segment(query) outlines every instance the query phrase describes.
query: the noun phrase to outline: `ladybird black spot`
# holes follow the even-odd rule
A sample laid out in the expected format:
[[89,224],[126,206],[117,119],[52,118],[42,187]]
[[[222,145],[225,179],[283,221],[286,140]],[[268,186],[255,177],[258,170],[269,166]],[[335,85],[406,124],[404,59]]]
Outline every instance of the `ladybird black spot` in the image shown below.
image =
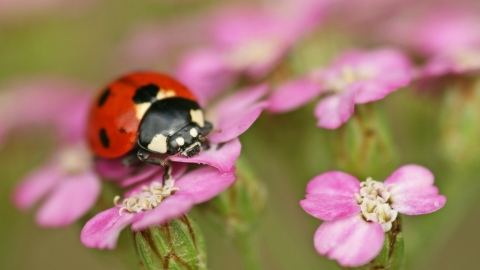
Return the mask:
[[148,102],[152,103],[156,101],[156,97],[159,90],[158,86],[154,84],[148,84],[137,89],[135,94],[133,98],[133,100],[135,104],[139,104]]
[[108,87],[101,95],[98,100],[98,105],[99,107],[103,106],[103,105],[106,101],[110,95],[110,90]]
[[99,137],[102,144],[105,148],[108,148],[109,146],[109,142],[110,142],[105,129],[103,128],[101,129],[100,129],[99,133]]

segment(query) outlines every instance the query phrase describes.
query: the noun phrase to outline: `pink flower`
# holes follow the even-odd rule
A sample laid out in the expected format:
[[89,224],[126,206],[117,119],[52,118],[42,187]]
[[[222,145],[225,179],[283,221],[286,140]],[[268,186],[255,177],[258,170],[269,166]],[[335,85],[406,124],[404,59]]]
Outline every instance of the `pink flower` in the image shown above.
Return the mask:
[[300,202],[301,206],[307,213],[324,221],[315,234],[314,243],[317,252],[322,255],[326,255],[331,259],[337,260],[339,264],[345,267],[356,267],[367,263],[375,258],[382,248],[384,240],[384,233],[390,230],[393,222],[399,213],[410,215],[428,214],[442,208],[446,201],[445,196],[438,194],[438,190],[433,184],[435,176],[427,169],[417,165],[406,165],[398,169],[382,183],[368,178],[366,182],[361,182],[351,175],[337,171],[328,172],[317,176],[308,183],[306,199]]
[[416,33],[418,49],[430,57],[422,70],[422,74],[428,76],[437,76],[449,73],[460,74],[480,70],[480,13],[469,10],[450,9],[440,9],[425,15],[416,25],[417,29]]
[[67,226],[74,222],[84,215],[95,204],[101,188],[100,177],[92,170],[90,153],[84,144],[76,144],[65,145],[62,149],[58,150],[52,158],[45,164],[24,178],[15,189],[13,196],[13,202],[20,209],[27,209],[32,207],[36,203],[43,199],[43,201],[36,215],[36,221],[38,225],[45,227],[60,227]]
[[52,80],[39,80],[28,83],[11,84],[8,88],[16,90],[0,97],[1,108],[0,115],[3,131],[7,133],[17,129],[27,128],[31,129],[38,125],[49,124],[54,127],[59,138],[58,143],[58,149],[45,165],[37,169],[20,182],[13,193],[13,202],[18,208],[23,209],[31,208],[34,204],[43,199],[42,204],[37,213],[36,220],[40,226],[49,227],[67,226],[85,214],[94,204],[100,191],[100,179],[93,171],[91,164],[91,156],[83,140],[85,122],[90,95],[81,91],[82,87],[67,82]]
[[332,129],[337,128],[347,121],[354,111],[354,105],[380,100],[390,93],[409,84],[412,77],[411,65],[408,59],[399,51],[392,49],[379,49],[374,51],[349,51],[339,56],[328,68],[317,70],[302,78],[288,82],[280,86],[278,90],[271,95],[269,107],[270,112],[282,112],[294,109],[308,102],[315,97],[324,94],[328,95],[318,103],[315,109],[315,115],[318,119],[317,126]]
[[480,14],[475,7],[476,3],[440,3],[435,1],[423,3],[421,8],[416,5],[412,5],[388,19],[377,31],[379,37],[406,47],[427,60],[425,65],[420,71],[419,75],[430,76],[437,76],[449,73],[459,74],[479,70],[480,66],[479,62],[480,56]]
[[167,180],[164,185],[160,184],[162,177],[161,176],[148,183],[136,187],[125,194],[126,198],[123,203],[98,214],[86,223],[81,233],[81,240],[84,245],[88,247],[93,247],[101,249],[114,249],[120,232],[127,226],[131,224],[133,230],[138,231],[154,226],[163,224],[173,218],[180,217],[186,213],[195,205],[206,201],[214,197],[223,191],[235,181],[234,168],[226,172],[222,172],[210,167],[205,167],[190,172],[185,175],[178,178],[175,176],[171,179]]
[[198,49],[188,54],[181,60],[176,73],[179,79],[196,92],[205,93],[207,98],[214,96],[223,91],[242,75],[256,80],[268,74],[277,64],[298,38],[311,28],[310,24],[301,20],[306,18],[295,16],[300,21],[294,21],[284,13],[275,13],[270,10],[256,8],[236,6],[222,9],[211,20],[211,28],[213,43],[209,46],[202,49]]

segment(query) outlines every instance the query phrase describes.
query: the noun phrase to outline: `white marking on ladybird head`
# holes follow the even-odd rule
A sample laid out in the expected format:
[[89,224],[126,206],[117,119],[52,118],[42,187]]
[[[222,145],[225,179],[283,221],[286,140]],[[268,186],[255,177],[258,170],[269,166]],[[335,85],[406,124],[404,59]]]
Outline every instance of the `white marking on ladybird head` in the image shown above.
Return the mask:
[[147,147],[149,150],[160,153],[166,153],[167,151],[167,137],[161,134],[156,134],[150,143]]
[[190,135],[195,138],[196,137],[198,136],[198,132],[195,128],[191,128],[190,131]]
[[157,94],[156,96],[157,100],[161,100],[167,98],[175,96],[175,92],[172,90],[168,90],[160,89]]
[[183,146],[185,142],[185,140],[181,137],[179,137],[175,139],[176,143],[180,146]]
[[203,127],[204,125],[204,119],[202,110],[198,109],[199,110],[190,110],[190,113],[192,121],[193,122],[197,123],[198,126]]
[[135,106],[136,118],[140,120],[142,119],[146,112],[150,107],[151,105],[151,103],[147,102],[139,104],[137,104]]

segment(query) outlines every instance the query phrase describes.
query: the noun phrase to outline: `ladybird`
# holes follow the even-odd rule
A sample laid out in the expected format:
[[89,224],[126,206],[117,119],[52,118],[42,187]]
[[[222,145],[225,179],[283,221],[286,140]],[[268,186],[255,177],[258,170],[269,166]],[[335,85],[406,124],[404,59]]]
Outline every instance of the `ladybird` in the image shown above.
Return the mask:
[[[202,147],[208,146],[207,137],[212,130],[212,124],[204,120],[204,114],[195,97],[187,88],[174,79],[166,75],[154,72],[136,72],[121,77],[106,86],[99,94],[92,105],[89,116],[87,130],[87,136],[90,147],[97,157],[106,158],[131,157],[131,153],[135,154],[139,160],[156,165],[165,165],[166,161],[173,156],[180,155],[191,157],[200,152]],[[150,157],[150,153],[166,154],[170,155],[163,161],[158,158]]]

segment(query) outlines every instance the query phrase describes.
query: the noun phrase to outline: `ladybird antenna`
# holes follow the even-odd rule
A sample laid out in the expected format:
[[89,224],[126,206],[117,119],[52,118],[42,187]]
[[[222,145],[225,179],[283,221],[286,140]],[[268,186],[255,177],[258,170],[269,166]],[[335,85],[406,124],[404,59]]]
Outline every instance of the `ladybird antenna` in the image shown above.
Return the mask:
[[221,133],[222,131],[222,129],[217,129],[213,130],[208,134],[204,136],[201,138],[200,139],[202,142],[207,140],[209,136],[210,136],[214,133]]

